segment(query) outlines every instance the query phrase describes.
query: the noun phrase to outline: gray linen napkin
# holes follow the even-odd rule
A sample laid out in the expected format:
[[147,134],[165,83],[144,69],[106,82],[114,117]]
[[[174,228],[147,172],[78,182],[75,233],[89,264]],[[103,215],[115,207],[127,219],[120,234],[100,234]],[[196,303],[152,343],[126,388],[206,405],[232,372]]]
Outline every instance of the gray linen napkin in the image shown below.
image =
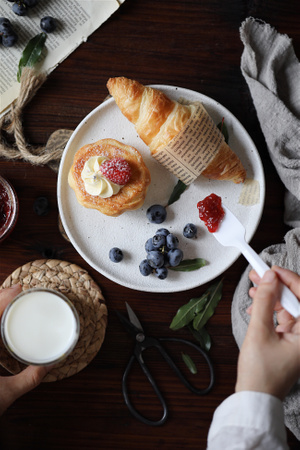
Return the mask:
[[[285,215],[283,219],[290,226],[294,228],[285,235],[285,243],[275,244],[265,249],[261,254],[263,260],[270,266],[275,264],[290,269],[300,275],[300,119],[300,65],[294,53],[291,41],[287,36],[280,34],[269,25],[251,18],[247,18],[240,28],[241,39],[244,45],[244,50],[241,61],[241,69],[249,88],[270,155],[279,175],[287,190],[285,200]],[[232,324],[233,334],[240,348],[245,336],[249,322],[249,317],[246,311],[252,301],[248,294],[251,283],[248,277],[251,268],[249,265],[241,278],[234,294],[232,305]],[[300,441],[300,379],[284,401],[285,423]]]
[[300,226],[300,83],[300,64],[294,52],[291,40],[285,35],[280,34],[269,25],[248,17],[240,27],[240,34],[244,47],[241,62],[241,70],[250,90],[259,121],[266,141],[271,158],[285,187],[289,191],[286,203],[286,223],[291,226]]

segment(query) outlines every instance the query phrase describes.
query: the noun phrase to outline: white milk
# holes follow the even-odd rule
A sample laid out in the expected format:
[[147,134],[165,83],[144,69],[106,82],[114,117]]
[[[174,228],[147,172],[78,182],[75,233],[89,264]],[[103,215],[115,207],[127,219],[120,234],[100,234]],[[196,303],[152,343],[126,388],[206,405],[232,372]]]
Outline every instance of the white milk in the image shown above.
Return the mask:
[[20,294],[7,308],[3,316],[1,329],[4,342],[11,353],[16,357],[25,362],[35,364],[48,364],[61,359],[69,353],[74,347],[78,339],[79,333],[79,322],[77,314],[73,307],[69,303],[67,299],[54,291],[35,289],[31,289]]

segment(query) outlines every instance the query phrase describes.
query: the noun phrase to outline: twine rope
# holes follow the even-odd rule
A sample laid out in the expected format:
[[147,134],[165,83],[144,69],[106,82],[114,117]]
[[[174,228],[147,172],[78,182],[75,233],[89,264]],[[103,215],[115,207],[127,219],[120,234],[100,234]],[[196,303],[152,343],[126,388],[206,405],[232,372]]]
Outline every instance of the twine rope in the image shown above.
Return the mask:
[[[57,164],[60,160],[63,150],[61,147],[53,148],[49,152],[46,146],[33,146],[28,144],[25,138],[22,123],[22,115],[24,107],[30,102],[38,90],[46,80],[46,74],[42,73],[37,73],[33,68],[25,67],[22,71],[20,83],[20,92],[18,97],[12,105],[11,109],[0,119],[0,157],[12,160],[17,160],[22,159],[35,165],[44,165],[49,164],[55,171],[57,168]],[[4,132],[13,136],[15,142],[8,143],[4,136]]]

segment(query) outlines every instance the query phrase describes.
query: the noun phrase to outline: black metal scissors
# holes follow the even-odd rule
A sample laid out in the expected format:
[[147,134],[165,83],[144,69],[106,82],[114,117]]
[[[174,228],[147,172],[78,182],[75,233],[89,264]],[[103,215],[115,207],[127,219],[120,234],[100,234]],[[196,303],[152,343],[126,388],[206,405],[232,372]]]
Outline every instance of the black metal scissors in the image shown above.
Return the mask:
[[[152,375],[144,361],[142,354],[144,350],[151,347],[155,347],[174,371],[185,386],[192,392],[198,395],[205,395],[210,391],[214,383],[214,372],[212,364],[206,353],[197,345],[192,342],[178,338],[161,338],[157,339],[146,335],[140,322],[130,306],[126,303],[129,321],[124,315],[117,311],[117,315],[127,330],[133,337],[135,341],[134,351],[128,363],[123,376],[122,383],[122,389],[125,402],[131,413],[138,419],[144,423],[149,425],[156,426],[164,424],[168,416],[168,411],[166,403]],[[209,385],[204,389],[196,389],[186,378],[165,350],[160,343],[165,341],[169,341],[182,343],[190,346],[199,351],[206,361],[208,365],[210,373],[210,378]],[[137,360],[152,386],[163,408],[163,414],[160,420],[153,421],[141,415],[133,406],[129,398],[127,383],[128,376],[133,363],[136,359]]]

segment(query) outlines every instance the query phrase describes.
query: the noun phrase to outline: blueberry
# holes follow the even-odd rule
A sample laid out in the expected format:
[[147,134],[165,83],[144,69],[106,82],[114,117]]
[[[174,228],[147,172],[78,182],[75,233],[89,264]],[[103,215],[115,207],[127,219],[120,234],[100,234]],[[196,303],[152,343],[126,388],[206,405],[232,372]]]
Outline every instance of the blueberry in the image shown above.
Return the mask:
[[38,4],[39,0],[23,0],[23,3],[29,8],[36,6]]
[[140,272],[143,276],[147,276],[151,274],[153,269],[152,268],[149,264],[146,258],[140,263],[139,268]]
[[187,224],[186,224],[183,230],[183,236],[187,238],[192,238],[197,236],[197,228],[193,223],[189,223]]
[[145,249],[147,253],[154,249],[152,238],[150,238],[146,241],[145,245]]
[[154,249],[158,249],[163,247],[166,243],[166,239],[165,236],[158,234],[157,236],[157,234],[153,236],[152,241],[152,242]]
[[168,269],[165,267],[160,267],[162,268],[157,268],[155,271],[156,276],[160,279],[162,279],[162,280],[167,278],[168,274]]
[[148,264],[153,268],[159,268],[163,266],[164,264],[164,255],[160,252],[157,250],[153,250],[148,253],[147,258]]
[[3,34],[2,37],[2,43],[4,47],[11,47],[16,43],[18,39],[18,35],[13,31],[11,31],[10,34]]
[[166,236],[171,233],[169,232],[170,231],[165,228],[161,228],[156,231],[157,236],[158,234],[162,234],[162,235]]
[[146,214],[147,217],[150,222],[153,223],[159,224],[165,221],[167,214],[166,209],[161,205],[155,204],[148,208]]
[[43,216],[47,214],[49,211],[49,202],[47,198],[45,197],[38,197],[34,202],[33,208],[35,213],[39,216]]
[[111,261],[117,263],[123,260],[123,254],[122,250],[116,247],[113,247],[109,252],[109,257]]
[[163,254],[164,258],[164,267],[168,267],[170,266],[168,256],[168,251],[166,251],[166,248]]
[[179,241],[177,237],[173,234],[171,233],[166,236],[166,244],[169,250],[170,249],[174,249],[178,247]]
[[56,20],[52,17],[50,16],[46,16],[42,18],[40,22],[40,26],[43,32],[50,33],[54,31],[56,31],[55,30],[57,26]]
[[0,33],[4,33],[12,29],[12,27],[11,23],[8,19],[4,17],[0,17]]
[[168,259],[170,266],[174,267],[179,265],[183,258],[183,253],[181,249],[177,248],[173,249],[171,249],[168,253]]
[[23,16],[27,14],[27,7],[24,3],[20,1],[21,2],[15,2],[12,7],[12,11],[19,16]]

